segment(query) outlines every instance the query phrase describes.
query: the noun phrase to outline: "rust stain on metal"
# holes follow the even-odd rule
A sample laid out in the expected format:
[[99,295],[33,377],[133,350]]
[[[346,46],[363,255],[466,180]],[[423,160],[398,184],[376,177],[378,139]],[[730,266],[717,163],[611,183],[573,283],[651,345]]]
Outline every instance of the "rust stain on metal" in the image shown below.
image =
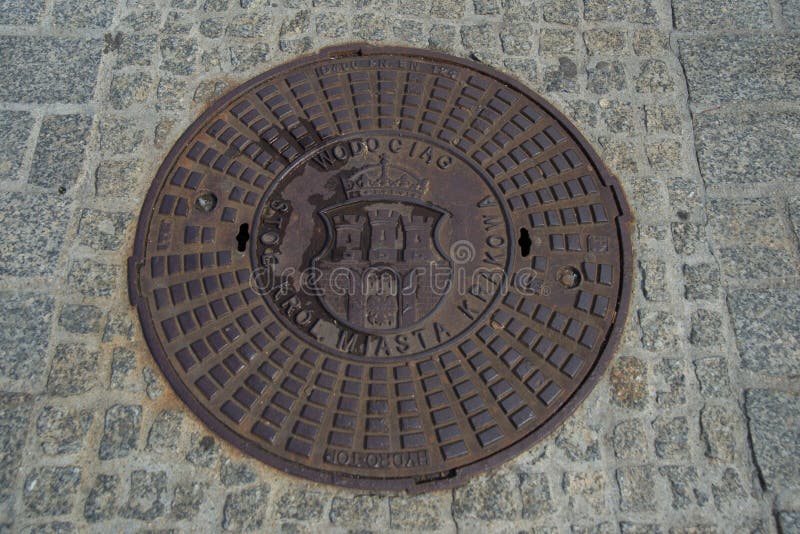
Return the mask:
[[626,316],[630,290],[630,249],[627,206],[618,183],[572,124],[544,100],[510,78],[475,63],[427,51],[354,45],[336,48],[283,65],[249,81],[213,103],[177,142],[158,172],[143,206],[129,268],[129,289],[151,351],[176,393],[212,430],[247,453],[282,470],[317,481],[360,488],[418,491],[452,486],[525,450],[560,424],[595,385],[609,361]]

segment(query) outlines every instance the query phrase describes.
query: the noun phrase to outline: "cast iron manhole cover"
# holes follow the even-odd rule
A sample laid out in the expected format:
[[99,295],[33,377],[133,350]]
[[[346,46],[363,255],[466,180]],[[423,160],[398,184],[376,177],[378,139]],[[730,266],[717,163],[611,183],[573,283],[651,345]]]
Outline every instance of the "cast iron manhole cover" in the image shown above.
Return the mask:
[[486,67],[429,51],[350,46],[291,62],[249,81],[213,104],[183,135],[165,159],[144,202],[129,270],[130,292],[151,351],[179,397],[216,433],[267,464],[317,481],[363,488],[423,490],[453,485],[526,449],[561,423],[591,389],[607,365],[628,309],[630,258],[626,205],[618,184],[574,127],[545,101],[515,81]]

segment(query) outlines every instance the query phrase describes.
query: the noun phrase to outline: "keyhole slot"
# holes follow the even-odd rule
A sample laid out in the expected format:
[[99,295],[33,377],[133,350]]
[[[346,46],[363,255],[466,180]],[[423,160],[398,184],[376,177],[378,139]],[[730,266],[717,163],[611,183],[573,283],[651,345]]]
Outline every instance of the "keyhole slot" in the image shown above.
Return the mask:
[[237,249],[239,252],[243,252],[246,250],[247,242],[250,240],[249,227],[248,223],[244,223],[240,225],[239,233],[236,235],[237,245]]
[[530,254],[532,243],[528,230],[525,228],[520,228],[520,236],[518,240],[518,244],[520,248],[521,256],[526,257]]

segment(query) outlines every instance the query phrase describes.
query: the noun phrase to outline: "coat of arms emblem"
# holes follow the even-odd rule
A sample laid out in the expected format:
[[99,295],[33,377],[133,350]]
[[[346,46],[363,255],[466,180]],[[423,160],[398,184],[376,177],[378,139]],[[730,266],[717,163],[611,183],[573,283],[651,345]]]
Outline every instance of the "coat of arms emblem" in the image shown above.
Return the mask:
[[428,179],[416,177],[402,168],[388,164],[384,154],[379,163],[338,175],[347,200],[318,210],[328,230],[326,242],[322,250],[311,262],[318,275],[316,285],[322,304],[329,313],[345,326],[366,332],[385,333],[408,328],[423,320],[433,312],[446,292],[447,286],[436,282],[450,279],[452,263],[439,246],[438,235],[441,223],[449,213],[423,199],[428,185]]

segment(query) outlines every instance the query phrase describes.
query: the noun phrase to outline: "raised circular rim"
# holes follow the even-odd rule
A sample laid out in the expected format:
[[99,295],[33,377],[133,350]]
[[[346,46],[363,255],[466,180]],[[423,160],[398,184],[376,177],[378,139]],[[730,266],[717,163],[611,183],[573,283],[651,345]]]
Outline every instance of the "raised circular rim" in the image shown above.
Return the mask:
[[[363,43],[354,43],[324,48],[316,53],[304,55],[276,66],[244,82],[215,101],[193,122],[175,142],[160,166],[147,192],[139,215],[132,253],[128,260],[128,291],[131,305],[136,307],[145,341],[171,387],[192,412],[213,432],[245,453],[283,472],[317,482],[363,490],[393,491],[402,490],[414,493],[451,488],[465,484],[473,475],[499,465],[527,450],[565,422],[593,389],[604,373],[617,347],[627,319],[631,296],[632,249],[629,228],[632,219],[626,199],[618,180],[608,171],[596,152],[574,124],[545,99],[514,78],[484,64],[430,50],[395,46],[376,46]],[[474,70],[500,81],[529,98],[548,113],[569,133],[591,162],[600,178],[612,193],[620,213],[616,225],[620,248],[620,293],[614,322],[592,369],[581,384],[553,415],[533,431],[507,447],[493,454],[456,469],[452,476],[421,483],[412,477],[386,478],[367,478],[321,470],[287,460],[258,447],[229,428],[205,408],[183,383],[169,362],[148,315],[147,303],[138,290],[138,273],[143,264],[148,230],[155,202],[167,174],[177,159],[185,144],[208,120],[225,106],[255,86],[279,74],[304,64],[350,56],[368,56],[381,54],[400,54],[443,62]]]

